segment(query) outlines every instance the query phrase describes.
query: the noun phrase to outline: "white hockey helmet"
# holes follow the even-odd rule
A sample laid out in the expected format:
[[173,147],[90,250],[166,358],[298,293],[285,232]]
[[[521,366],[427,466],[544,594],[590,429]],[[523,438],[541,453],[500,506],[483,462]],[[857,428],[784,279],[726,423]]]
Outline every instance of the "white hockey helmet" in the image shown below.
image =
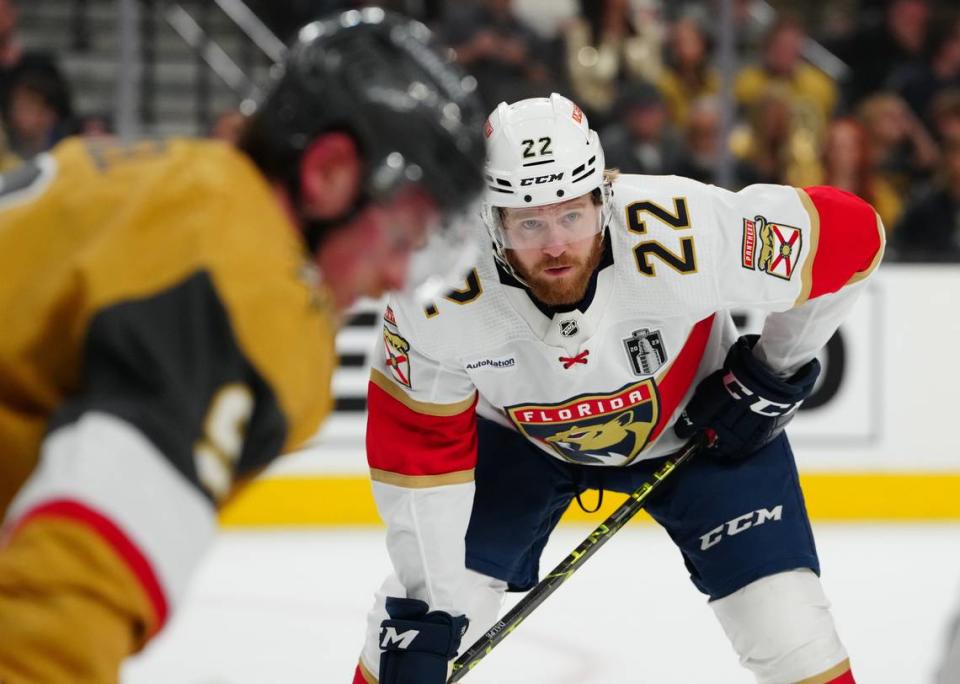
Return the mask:
[[548,98],[529,98],[510,104],[503,102],[491,113],[484,127],[487,144],[483,217],[494,244],[498,259],[509,267],[502,252],[510,247],[501,219],[500,209],[544,206],[570,200],[601,189],[601,218],[595,230],[599,233],[605,229],[609,212],[610,186],[604,179],[604,154],[597,133],[589,128],[587,117],[575,103],[560,94],[554,93]]

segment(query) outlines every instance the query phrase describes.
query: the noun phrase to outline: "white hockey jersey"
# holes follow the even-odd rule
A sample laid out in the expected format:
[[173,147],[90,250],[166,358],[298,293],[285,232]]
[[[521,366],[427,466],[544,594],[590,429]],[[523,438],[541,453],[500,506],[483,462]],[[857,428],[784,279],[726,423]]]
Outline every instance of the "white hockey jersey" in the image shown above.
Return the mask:
[[[588,308],[546,317],[521,287],[502,284],[491,252],[483,256],[463,287],[427,309],[395,298],[385,313],[380,350],[374,357],[369,393],[367,448],[377,505],[388,527],[388,548],[403,591],[436,609],[470,614],[464,587],[463,540],[471,509],[476,452],[475,413],[521,433],[536,447],[557,459],[590,465],[621,466],[674,453],[682,444],[670,429],[700,380],[720,367],[737,334],[728,309],[747,307],[770,311],[755,353],[769,366],[785,375],[811,359],[833,334],[883,253],[884,229],[872,207],[854,196],[834,189],[754,185],[736,194],[679,177],[621,176],[613,183],[614,212],[608,228],[613,263],[601,270]],[[375,634],[364,655],[366,668],[377,665]]]

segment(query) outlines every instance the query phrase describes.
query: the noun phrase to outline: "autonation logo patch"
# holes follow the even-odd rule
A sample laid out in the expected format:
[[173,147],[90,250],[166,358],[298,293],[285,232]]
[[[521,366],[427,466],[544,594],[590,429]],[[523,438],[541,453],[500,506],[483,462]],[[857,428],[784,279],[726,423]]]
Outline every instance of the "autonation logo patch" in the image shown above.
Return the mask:
[[501,357],[499,358],[492,358],[482,359],[475,361],[468,362],[465,367],[467,371],[474,370],[504,370],[514,368],[517,360],[513,357]]

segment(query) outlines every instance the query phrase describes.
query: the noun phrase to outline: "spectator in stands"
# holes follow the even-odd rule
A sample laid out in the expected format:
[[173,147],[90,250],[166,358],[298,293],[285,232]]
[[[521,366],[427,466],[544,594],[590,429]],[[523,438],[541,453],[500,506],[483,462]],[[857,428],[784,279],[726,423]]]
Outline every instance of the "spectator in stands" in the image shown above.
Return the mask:
[[930,14],[929,0],[889,0],[886,10],[879,22],[867,22],[851,36],[829,47],[841,59],[850,66],[850,75],[843,85],[844,101],[848,107],[856,106],[867,96],[884,88],[894,71],[905,64],[921,62],[926,41]]
[[771,84],[748,110],[747,123],[736,128],[731,135],[730,147],[737,160],[736,168],[737,184],[741,187],[755,183],[772,183],[793,185],[799,187],[813,184],[819,176],[819,149],[815,139],[808,128],[798,124],[792,105],[792,95],[780,84]]
[[948,88],[960,88],[960,18],[955,17],[950,20],[934,25],[930,31],[929,58],[925,62],[909,64],[897,70],[891,78],[891,89],[897,91],[917,116],[932,128],[930,105],[937,93]]
[[[69,90],[53,56],[43,52],[29,51],[25,49],[19,37],[19,17],[17,5],[13,0],[0,0],[0,113],[11,145],[15,148],[18,144],[16,131],[11,130],[13,122],[11,121],[12,107],[11,96],[14,84],[26,77],[28,81],[34,82],[40,80],[52,84],[58,81],[60,90],[65,94],[67,106],[65,110],[69,115]],[[34,117],[28,116],[34,122],[38,121]],[[19,104],[23,105],[23,98]]]
[[593,122],[609,120],[617,100],[618,91],[622,83],[639,80],[657,82],[661,75],[661,47],[664,31],[659,15],[659,6],[655,0],[632,2],[628,0],[580,0],[580,14],[564,25],[563,40],[567,72],[574,98],[587,112]]
[[671,122],[679,129],[686,125],[691,103],[697,98],[717,93],[719,89],[719,75],[709,62],[709,48],[707,36],[698,23],[693,18],[682,18],[673,25],[666,50],[666,67],[658,83],[659,87],[665,98]]
[[89,114],[80,118],[77,128],[80,135],[91,138],[97,137],[101,138],[106,137],[111,137],[114,133],[112,119],[109,114],[99,113],[101,114]]
[[936,145],[920,121],[899,96],[889,93],[879,93],[866,99],[860,107],[859,118],[867,132],[871,156],[871,163],[875,176],[886,179],[899,193],[906,195],[913,183],[927,179],[936,167],[939,155]]
[[907,206],[899,223],[894,232],[891,246],[894,257],[906,261],[960,261],[960,137],[946,141],[939,175],[930,191]]
[[510,102],[528,97],[549,95],[554,86],[554,77],[549,65],[548,49],[533,32],[520,22],[513,14],[511,0],[483,0],[478,4],[458,3],[450,7],[444,26],[447,42],[454,46],[458,60],[478,81],[478,90],[486,106],[491,110],[502,101]]
[[210,130],[210,137],[216,139],[222,140],[234,145],[240,140],[248,118],[238,110],[227,110],[215,118]]
[[10,150],[6,136],[2,127],[0,127],[0,173],[7,171],[18,165],[21,161],[19,157]]
[[643,81],[629,84],[625,87],[616,107],[617,121],[604,129],[601,136],[606,155],[607,166],[631,174],[675,174],[683,157],[683,146],[676,134],[669,126],[666,107],[661,94],[652,84]]
[[892,231],[901,213],[902,205],[900,195],[884,177],[875,175],[872,168],[867,134],[862,125],[854,118],[838,118],[829,124],[824,140],[822,153],[823,177],[818,183],[832,186],[855,194],[867,201],[875,208],[888,232]]
[[7,72],[18,64],[23,54],[23,47],[17,35],[18,21],[18,10],[13,0],[0,0],[0,74]]
[[73,132],[72,112],[69,89],[58,72],[45,69],[22,68],[22,64],[9,86],[6,112],[7,128],[11,149],[21,157],[26,159],[49,149],[61,139]]
[[837,89],[832,79],[820,70],[802,60],[802,50],[808,38],[805,28],[796,18],[782,17],[775,22],[767,33],[762,47],[760,64],[744,67],[738,75],[734,86],[737,102],[745,109],[751,108],[762,97],[771,84],[777,84],[789,94],[792,116],[796,123],[809,129],[815,135],[821,135],[834,109],[837,99]]
[[721,144],[721,121],[720,104],[716,96],[705,96],[697,99],[690,103],[683,134],[685,146],[676,174],[708,183],[716,183],[720,156],[723,148]]
[[960,88],[945,90],[937,94],[931,104],[931,111],[932,131],[937,140],[960,139]]

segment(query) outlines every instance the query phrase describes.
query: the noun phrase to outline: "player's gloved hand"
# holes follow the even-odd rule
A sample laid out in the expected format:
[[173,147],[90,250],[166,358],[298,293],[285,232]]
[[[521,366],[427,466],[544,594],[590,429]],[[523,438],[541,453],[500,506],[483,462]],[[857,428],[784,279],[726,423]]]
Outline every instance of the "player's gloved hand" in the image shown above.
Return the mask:
[[379,684],[442,684],[447,680],[448,663],[456,654],[469,621],[465,616],[454,616],[442,611],[428,612],[428,605],[422,600],[388,597],[386,601],[386,611],[390,617],[381,623],[380,640],[381,653]]
[[779,377],[754,356],[752,350],[759,336],[742,336],[728,352],[723,368],[706,377],[697,387],[693,396],[674,427],[676,434],[685,439],[692,437],[699,429],[710,428],[716,433],[716,439],[706,453],[724,460],[733,461],[745,458],[775,438],[793,417],[801,402],[810,395],[820,371],[820,363],[815,359],[804,365],[791,377],[784,379]]

